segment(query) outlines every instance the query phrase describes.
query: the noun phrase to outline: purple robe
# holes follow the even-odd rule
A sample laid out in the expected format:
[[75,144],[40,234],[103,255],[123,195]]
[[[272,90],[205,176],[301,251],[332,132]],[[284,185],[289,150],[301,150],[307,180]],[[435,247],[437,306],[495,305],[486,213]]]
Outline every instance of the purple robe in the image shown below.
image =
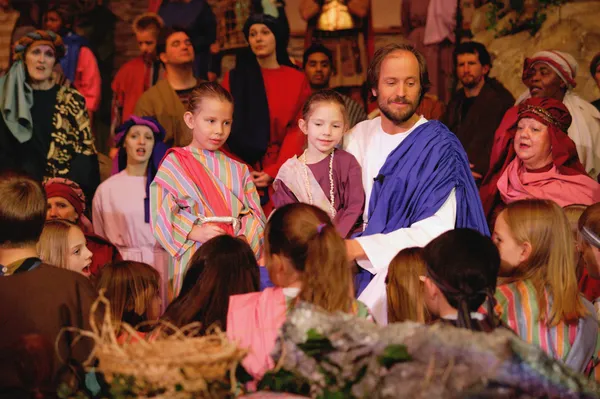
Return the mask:
[[[365,195],[362,185],[361,168],[354,156],[343,150],[337,149],[334,154],[333,166],[334,198],[336,213],[333,223],[342,237],[348,237],[361,230],[362,215],[364,211]],[[330,190],[329,167],[330,157],[328,156],[314,164],[307,165],[319,184],[328,199],[330,198]],[[287,204],[300,202],[293,192],[280,180],[276,180],[275,189],[272,199],[275,207],[279,208]]]

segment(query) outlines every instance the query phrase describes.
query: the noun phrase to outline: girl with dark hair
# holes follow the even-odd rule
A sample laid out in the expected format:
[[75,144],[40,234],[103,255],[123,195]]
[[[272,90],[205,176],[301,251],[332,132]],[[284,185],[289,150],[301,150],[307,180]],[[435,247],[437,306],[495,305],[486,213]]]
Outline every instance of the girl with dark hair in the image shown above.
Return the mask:
[[285,44],[285,38],[278,20],[268,15],[259,14],[249,17],[244,26],[244,33],[250,47],[238,55],[235,68],[225,75],[222,84],[231,93],[235,100],[235,119],[227,145],[231,153],[250,166],[253,181],[261,193],[261,202],[267,216],[272,209],[272,204],[269,200],[268,189],[283,163],[292,156],[301,154],[306,140],[297,125],[302,106],[310,94],[310,87],[305,75],[292,66]]
[[[494,301],[493,299],[500,262],[498,251],[490,238],[470,229],[461,228],[446,232],[429,243],[423,250],[423,256],[426,266],[426,273],[422,278],[425,284],[425,300],[427,308],[432,315],[439,317],[441,321],[463,328],[479,331],[492,331],[498,326],[493,310]],[[476,312],[487,299],[487,315]]]
[[241,346],[250,347],[250,353],[243,362],[244,367],[257,380],[274,365],[270,355],[275,343],[279,329],[285,320],[287,310],[300,300],[311,303],[331,312],[341,311],[366,318],[371,316],[366,306],[353,298],[352,276],[346,254],[345,243],[336,230],[326,212],[314,206],[301,203],[293,203],[277,209],[270,218],[265,231],[265,259],[270,278],[275,286],[258,293],[232,296],[229,301],[229,309],[227,319],[227,333],[230,338],[239,342]]
[[208,328],[214,325],[224,330],[227,328],[227,313],[230,296],[259,291],[259,271],[257,262],[253,252],[247,242],[240,238],[222,235],[205,242],[194,255],[188,266],[183,282],[182,289],[179,295],[168,308],[162,318],[178,327],[182,327],[193,322],[198,322],[202,324],[201,333],[205,332]]
[[272,198],[276,208],[289,203],[302,202],[317,206],[329,214],[341,236],[345,238],[362,229],[362,214],[364,210],[365,196],[362,184],[362,172],[360,166],[354,156],[344,150],[336,148],[348,127],[348,120],[345,102],[339,94],[331,90],[323,90],[312,94],[304,105],[299,127],[307,137],[307,148],[299,158],[295,156],[286,161],[281,168],[273,185],[275,191]]
[[164,130],[154,118],[133,116],[116,130],[115,142],[118,149],[118,173],[108,179],[98,187],[93,202],[94,233],[115,244],[124,259],[146,263],[154,267],[162,278],[161,295],[164,308],[168,304],[167,300],[168,266],[169,256],[154,237],[150,223],[149,188],[157,172],[159,164],[167,150],[167,145],[163,142],[165,134]]

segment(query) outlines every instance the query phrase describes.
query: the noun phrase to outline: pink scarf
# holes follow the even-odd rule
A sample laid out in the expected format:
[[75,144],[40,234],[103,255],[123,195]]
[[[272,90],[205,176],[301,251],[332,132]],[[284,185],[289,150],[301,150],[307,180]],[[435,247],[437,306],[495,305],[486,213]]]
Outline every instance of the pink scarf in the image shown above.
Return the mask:
[[554,164],[548,172],[532,173],[526,171],[522,162],[516,157],[508,166],[498,181],[497,185],[502,199],[506,204],[525,199],[545,199],[552,200],[562,207],[574,204],[590,205],[600,201],[600,185],[588,176],[580,174],[572,175],[560,174]]
[[245,369],[258,381],[263,376],[265,372],[274,367],[274,363],[270,355],[274,347],[280,329],[286,318],[287,307],[285,297],[281,288],[267,288],[261,292],[230,296],[227,320],[227,337],[236,342],[242,347],[249,348],[249,352],[242,362]]

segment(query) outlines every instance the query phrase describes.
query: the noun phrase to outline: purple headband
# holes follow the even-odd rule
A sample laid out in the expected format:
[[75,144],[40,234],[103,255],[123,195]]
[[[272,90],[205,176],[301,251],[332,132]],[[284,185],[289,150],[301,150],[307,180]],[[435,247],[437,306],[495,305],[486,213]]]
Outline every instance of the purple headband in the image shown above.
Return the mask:
[[157,120],[151,117],[140,117],[133,115],[115,130],[115,134],[114,141],[116,148],[121,146],[125,136],[131,127],[138,125],[147,126],[153,132],[156,137],[156,141],[163,141],[165,136],[165,132],[161,125],[159,124]]

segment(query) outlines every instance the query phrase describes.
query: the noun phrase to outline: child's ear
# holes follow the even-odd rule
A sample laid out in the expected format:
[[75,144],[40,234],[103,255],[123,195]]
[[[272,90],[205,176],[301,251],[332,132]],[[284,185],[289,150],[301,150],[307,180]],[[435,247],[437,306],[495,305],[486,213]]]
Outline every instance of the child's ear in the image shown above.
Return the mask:
[[299,119],[298,124],[299,127],[302,132],[306,135],[307,133],[307,121],[306,121],[303,119]]
[[187,111],[186,111],[183,116],[184,121],[186,125],[189,129],[193,129],[194,125],[194,116],[191,112]]
[[523,263],[524,262],[531,256],[533,248],[530,242],[525,241],[521,246],[521,252],[519,256],[519,263]]

